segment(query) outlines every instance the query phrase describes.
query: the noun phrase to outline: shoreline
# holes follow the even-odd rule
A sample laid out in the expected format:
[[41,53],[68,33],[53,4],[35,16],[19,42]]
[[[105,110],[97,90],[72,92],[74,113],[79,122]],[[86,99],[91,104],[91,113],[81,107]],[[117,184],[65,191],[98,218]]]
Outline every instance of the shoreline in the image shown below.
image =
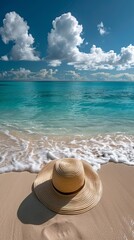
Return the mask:
[[19,132],[15,131],[11,132],[7,131],[7,132],[0,134],[0,173],[15,171],[19,172],[26,171],[35,173],[39,172],[42,166],[48,162],[54,159],[65,158],[71,157],[87,161],[97,170],[101,168],[101,165],[105,164],[108,162],[123,163],[134,166],[134,135],[126,135],[119,133],[112,135],[106,134],[105,136],[101,135],[93,136],[59,136],[48,136],[32,133]]
[[35,173],[23,172],[13,172],[0,174],[0,187],[1,191],[0,198],[0,205],[2,206],[0,209],[0,226],[1,230],[0,235],[0,239],[6,240],[10,239],[12,240],[17,239],[22,240],[26,239],[31,240],[35,239],[48,240],[60,240],[67,239],[80,240],[78,239],[87,240],[90,238],[96,240],[101,239],[99,240],[127,239],[131,240],[134,239],[134,203],[133,205],[134,193],[133,185],[134,179],[134,167],[121,164],[107,163],[109,164],[104,164],[98,172],[103,184],[103,191],[102,198],[97,206],[86,213],[75,216],[68,215],[70,216],[55,214],[49,210],[39,202],[32,191],[32,185],[36,175]]

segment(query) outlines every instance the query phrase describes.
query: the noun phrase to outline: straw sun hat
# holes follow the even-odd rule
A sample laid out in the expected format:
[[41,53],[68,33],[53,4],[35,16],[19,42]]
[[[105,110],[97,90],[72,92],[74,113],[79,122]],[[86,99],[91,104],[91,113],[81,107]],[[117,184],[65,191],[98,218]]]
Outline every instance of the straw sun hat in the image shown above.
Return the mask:
[[61,214],[79,214],[87,211],[94,207],[99,201],[101,197],[102,193],[102,185],[100,179],[98,175],[89,164],[85,161],[78,160],[73,158],[63,158],[65,159],[54,160],[44,166],[37,176],[34,182],[33,188],[35,193],[37,197],[46,207],[55,212]]

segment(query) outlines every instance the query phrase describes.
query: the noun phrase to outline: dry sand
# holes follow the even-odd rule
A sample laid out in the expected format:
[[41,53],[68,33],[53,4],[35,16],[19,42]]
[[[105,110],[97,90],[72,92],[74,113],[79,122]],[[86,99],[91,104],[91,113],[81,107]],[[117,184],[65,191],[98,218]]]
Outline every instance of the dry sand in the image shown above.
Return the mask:
[[28,172],[18,173],[9,173],[0,175],[0,240],[42,240],[97,240],[130,240],[134,239],[134,167],[126,166],[122,164],[117,164],[109,163],[111,164],[103,165],[99,173],[103,186],[103,194],[101,200],[97,206],[86,213],[75,216],[68,216],[56,214],[47,209],[46,207],[41,204],[32,192],[32,184],[37,174],[26,173]]

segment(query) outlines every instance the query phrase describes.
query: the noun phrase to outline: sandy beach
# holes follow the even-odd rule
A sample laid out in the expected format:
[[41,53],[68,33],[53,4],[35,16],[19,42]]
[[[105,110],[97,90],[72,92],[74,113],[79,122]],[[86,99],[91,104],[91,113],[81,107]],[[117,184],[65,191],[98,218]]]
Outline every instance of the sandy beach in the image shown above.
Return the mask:
[[118,164],[110,163],[102,166],[100,171],[98,172],[103,184],[103,194],[101,200],[98,205],[89,211],[83,214],[72,216],[60,215],[50,211],[40,203],[32,191],[32,184],[37,174],[26,172],[19,172],[1,174],[0,177],[0,221],[0,239],[5,240],[31,240],[35,239],[50,240],[64,240],[77,239],[87,240],[91,239],[96,240],[100,239],[105,240],[130,240],[134,239],[134,189],[133,185],[134,181],[134,167],[130,167],[123,164]]

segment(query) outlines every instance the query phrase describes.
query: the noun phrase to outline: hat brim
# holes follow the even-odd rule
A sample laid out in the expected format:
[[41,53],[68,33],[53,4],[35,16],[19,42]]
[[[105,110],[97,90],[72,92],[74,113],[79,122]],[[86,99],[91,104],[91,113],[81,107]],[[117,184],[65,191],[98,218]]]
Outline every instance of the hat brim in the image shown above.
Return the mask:
[[64,194],[60,193],[53,187],[52,182],[52,177],[53,167],[55,163],[58,160],[54,160],[44,166],[37,176],[34,182],[33,188],[35,193],[37,197],[46,207],[55,212],[61,214],[71,215],[72,214],[79,214],[87,211],[94,207],[99,201],[101,197],[102,193],[102,184],[100,179],[98,175],[93,169],[86,161],[82,161],[85,173],[85,183],[82,189],[76,193],[70,194]]

